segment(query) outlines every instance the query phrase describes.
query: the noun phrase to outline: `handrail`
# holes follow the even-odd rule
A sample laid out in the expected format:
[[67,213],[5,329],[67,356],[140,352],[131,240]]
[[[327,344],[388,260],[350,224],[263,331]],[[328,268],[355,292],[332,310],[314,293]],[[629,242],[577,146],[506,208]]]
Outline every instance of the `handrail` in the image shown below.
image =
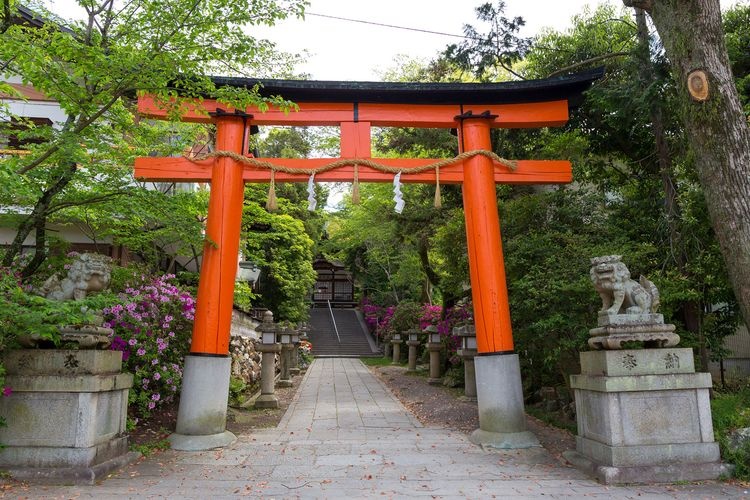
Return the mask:
[[327,302],[332,321],[333,327],[334,325],[334,330],[336,334],[339,345],[340,343],[340,337],[332,310],[330,299],[327,299]]

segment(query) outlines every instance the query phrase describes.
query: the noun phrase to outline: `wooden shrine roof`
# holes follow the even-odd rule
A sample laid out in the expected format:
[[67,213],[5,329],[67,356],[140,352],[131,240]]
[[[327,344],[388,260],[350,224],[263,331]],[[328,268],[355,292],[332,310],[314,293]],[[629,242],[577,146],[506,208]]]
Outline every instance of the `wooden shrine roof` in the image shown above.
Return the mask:
[[546,79],[500,82],[496,83],[426,83],[333,81],[258,79],[215,76],[211,79],[219,86],[243,87],[250,88],[257,84],[262,86],[260,93],[265,96],[279,95],[294,102],[344,102],[406,104],[506,104],[551,101],[567,99],[572,106],[578,104],[582,93],[604,74],[603,67],[587,71]]

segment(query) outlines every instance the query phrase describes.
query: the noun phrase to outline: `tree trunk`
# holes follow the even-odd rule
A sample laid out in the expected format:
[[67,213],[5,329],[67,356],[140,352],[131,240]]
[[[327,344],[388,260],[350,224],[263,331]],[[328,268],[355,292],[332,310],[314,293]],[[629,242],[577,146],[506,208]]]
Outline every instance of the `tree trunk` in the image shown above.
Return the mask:
[[[658,31],[676,78],[684,123],[695,159],[695,164],[704,193],[711,221],[725,260],[732,285],[746,323],[750,323],[750,128],[741,107],[731,72],[723,34],[718,0],[623,0],[626,5],[644,9],[649,13]],[[700,75],[696,71],[704,72],[707,83],[700,85]]]
[[2,264],[5,267],[10,267],[17,256],[21,254],[24,240],[34,231],[36,235],[35,254],[32,260],[21,272],[22,277],[26,278],[35,272],[47,256],[45,227],[50,206],[52,201],[71,181],[77,169],[77,165],[73,163],[66,166],[61,175],[53,184],[44,191],[37,201],[31,213],[20,223],[15,237],[5,254]]

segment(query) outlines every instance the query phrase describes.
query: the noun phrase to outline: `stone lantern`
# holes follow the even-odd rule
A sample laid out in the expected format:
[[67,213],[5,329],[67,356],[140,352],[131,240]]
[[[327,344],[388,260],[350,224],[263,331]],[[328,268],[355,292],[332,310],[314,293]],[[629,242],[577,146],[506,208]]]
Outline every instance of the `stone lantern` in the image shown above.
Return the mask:
[[408,365],[407,372],[411,373],[416,372],[417,350],[420,343],[418,338],[420,331],[417,328],[411,329],[407,332],[408,336],[407,346],[409,346],[408,355]]
[[402,338],[401,333],[397,333],[399,332],[393,334],[391,341],[392,347],[392,364],[398,364],[400,359],[400,347],[402,342]]
[[293,330],[288,326],[284,326],[279,331],[277,340],[281,343],[280,366],[280,377],[276,385],[279,387],[292,387],[291,372],[291,352],[294,348],[292,341],[292,334]]
[[273,315],[270,311],[266,311],[263,317],[263,321],[259,328],[261,335],[261,344],[257,345],[255,349],[262,353],[261,370],[261,395],[255,400],[255,408],[276,408],[280,405],[275,392],[274,382],[275,378],[275,355],[280,352],[281,346],[276,343],[277,328],[273,321]]
[[469,324],[464,326],[454,328],[453,333],[461,338],[461,348],[457,353],[463,359],[465,380],[464,383],[464,394],[467,399],[476,400],[477,392],[474,359],[477,353],[476,332],[473,324]]
[[427,350],[428,348],[430,358],[428,383],[434,385],[438,385],[442,383],[441,375],[440,356],[442,345],[440,333],[439,333],[436,325],[428,325],[423,331],[428,334],[428,339]]
[[299,353],[298,349],[300,340],[300,336],[299,329],[295,328],[296,329],[292,329],[291,338],[291,342],[292,346],[290,364],[290,372],[292,376],[300,375],[299,360]]

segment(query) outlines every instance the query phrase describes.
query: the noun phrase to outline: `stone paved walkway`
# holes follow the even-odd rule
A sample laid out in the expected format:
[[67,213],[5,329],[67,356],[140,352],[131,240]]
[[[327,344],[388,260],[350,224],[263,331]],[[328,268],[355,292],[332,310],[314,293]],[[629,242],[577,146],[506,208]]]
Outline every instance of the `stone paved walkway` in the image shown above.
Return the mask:
[[32,487],[27,490],[15,490],[12,494],[40,498],[123,498],[236,498],[244,496],[270,498],[400,498],[415,497],[484,499],[501,497],[698,498],[740,498],[749,496],[746,490],[719,483],[688,485],[633,487],[605,487],[590,480],[575,469],[563,467],[542,448],[516,451],[485,451],[471,444],[465,435],[439,428],[424,428],[377,379],[357,359],[318,359],[310,367],[294,400],[278,427],[241,436],[235,444],[227,449],[200,453],[166,452],[131,466],[95,487]]

